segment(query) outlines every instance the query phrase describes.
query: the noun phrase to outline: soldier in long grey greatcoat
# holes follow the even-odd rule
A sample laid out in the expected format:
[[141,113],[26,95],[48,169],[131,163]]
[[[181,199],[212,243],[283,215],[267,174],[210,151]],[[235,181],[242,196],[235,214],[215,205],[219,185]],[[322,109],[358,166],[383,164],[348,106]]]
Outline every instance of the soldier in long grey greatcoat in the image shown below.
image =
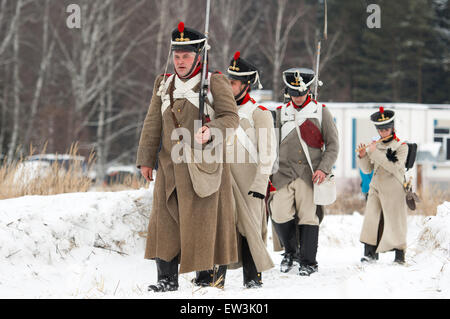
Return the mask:
[[[238,261],[235,220],[230,167],[224,162],[221,175],[219,169],[210,172],[219,174],[216,179],[220,184],[219,190],[205,197],[195,189],[187,163],[174,156],[171,150],[178,145],[194,145],[194,140],[203,145],[210,143],[214,130],[220,130],[225,137],[226,128],[237,129],[239,122],[236,105],[229,81],[223,74],[209,74],[209,91],[206,99],[204,125],[195,131],[195,120],[199,119],[199,93],[202,66],[201,55],[205,47],[205,36],[197,31],[186,27],[181,23],[172,33],[172,45],[175,74],[164,74],[156,78],[151,101],[143,126],[138,150],[136,163],[147,180],[153,180],[152,171],[158,160],[158,168],[154,190],[153,204],[149,222],[145,258],[157,261],[158,281],[156,285],[149,286],[149,290],[156,292],[178,290],[178,264],[180,273],[211,269],[218,265],[226,265]],[[177,135],[178,129],[188,133],[186,138]]]
[[[331,113],[325,105],[313,100],[310,94],[310,85],[316,80],[313,70],[302,68],[294,68],[283,72],[283,78],[290,101],[276,109],[276,128],[279,132],[279,166],[278,171],[272,175],[272,182],[276,190],[268,201],[274,229],[274,248],[279,251],[283,245],[285,252],[280,268],[281,272],[288,272],[293,266],[293,262],[296,258],[300,262],[299,275],[308,276],[319,269],[316,259],[318,244],[319,225],[324,213],[324,206],[319,206],[314,203],[313,183],[322,183],[331,172],[338,155],[338,133]],[[300,137],[304,140],[314,172],[309,164]]]
[[[276,158],[276,141],[272,115],[270,111],[258,104],[250,96],[251,86],[256,85],[261,88],[259,77],[259,72],[255,66],[240,56],[240,52],[236,52],[227,70],[240,118],[240,123],[235,135],[230,135],[226,143],[226,161],[230,163],[233,186],[233,191],[238,233],[238,240],[239,262],[228,266],[233,269],[243,266],[243,280],[245,288],[257,288],[262,286],[262,272],[274,267],[266,246],[267,223],[266,214],[265,197],[273,164]],[[212,271],[198,273],[195,283],[202,286],[211,285]]]
[[370,185],[360,240],[364,245],[364,256],[361,261],[366,262],[378,259],[378,253],[395,250],[395,262],[404,263],[405,257],[407,226],[407,207],[404,186],[405,163],[408,153],[408,145],[401,142],[396,135],[394,122],[395,112],[380,107],[379,111],[372,114],[371,119],[379,134],[381,140],[372,142],[368,147],[360,144],[357,161],[362,171],[367,174],[373,172],[373,176]]

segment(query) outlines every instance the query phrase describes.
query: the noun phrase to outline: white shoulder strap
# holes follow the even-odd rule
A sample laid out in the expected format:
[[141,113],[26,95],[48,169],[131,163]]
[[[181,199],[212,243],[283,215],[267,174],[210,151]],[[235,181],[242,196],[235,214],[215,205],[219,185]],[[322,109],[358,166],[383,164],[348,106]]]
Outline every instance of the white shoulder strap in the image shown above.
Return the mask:
[[280,112],[280,119],[281,125],[283,125],[287,122],[289,121],[293,121],[295,119],[295,115],[290,112],[289,111],[288,107],[287,107],[289,104],[290,103],[282,105]]
[[[239,142],[247,151],[255,163],[258,163],[258,155],[257,148],[244,130],[240,124],[236,131],[236,135]],[[238,108],[238,112],[240,119],[246,118],[250,123],[251,127],[254,127],[253,113],[257,107],[257,104],[250,100],[247,103]]]
[[241,126],[239,125],[237,129],[236,128],[235,133],[239,142],[247,151],[254,162],[254,163],[258,163],[259,162],[257,149],[253,142],[250,139],[247,134]]
[[322,127],[322,118],[323,110],[323,106],[318,106],[318,110],[319,109],[317,112],[318,116],[317,118],[319,122],[320,128]]
[[295,125],[295,115],[290,113],[289,110],[287,106],[289,104],[283,104],[280,110],[280,121],[281,131],[280,142],[283,141],[286,136],[294,129]]
[[300,141],[306,157],[309,165],[311,169],[313,176],[314,174],[314,170],[311,161],[308,148],[304,140],[302,139],[300,131],[299,126],[296,125],[296,130]]
[[[320,128],[322,124],[322,107],[318,106],[315,102],[309,102],[317,105],[315,111],[314,109],[304,110],[300,112],[295,111],[293,107],[289,109],[287,105],[283,105],[281,109],[280,115],[281,133],[281,141],[296,127],[300,126],[306,119],[311,118],[316,118],[319,122]],[[307,108],[313,108],[313,105],[310,106],[308,104]],[[304,113],[302,112],[307,111]]]
[[[173,74],[166,80],[161,82],[157,95],[161,96],[162,103],[161,108],[162,115],[170,105],[170,97],[168,93],[168,89],[171,82],[175,80],[176,87],[174,91],[174,99],[180,99],[184,98],[189,100],[189,102],[198,108],[199,106],[199,98],[198,93],[193,91],[193,89],[198,83],[198,79],[194,78],[191,79],[186,82],[179,81],[177,77],[175,78],[175,74]],[[210,89],[208,89],[207,98],[205,105],[206,109],[206,113],[213,119],[215,113],[211,106],[213,103],[213,96]],[[208,82],[208,88],[210,88],[210,82],[211,74],[209,71],[207,80]]]
[[161,113],[162,115],[170,104],[170,98],[168,93],[167,95],[167,91],[171,82],[174,78],[175,74],[171,74],[167,79],[163,79],[160,84],[157,94],[157,95],[161,97],[162,104],[161,107]]
[[208,74],[207,82],[208,86],[208,90],[207,97],[209,103],[206,104],[213,105],[214,100],[213,97],[213,96],[211,92],[210,85],[210,81],[212,73],[210,71]]

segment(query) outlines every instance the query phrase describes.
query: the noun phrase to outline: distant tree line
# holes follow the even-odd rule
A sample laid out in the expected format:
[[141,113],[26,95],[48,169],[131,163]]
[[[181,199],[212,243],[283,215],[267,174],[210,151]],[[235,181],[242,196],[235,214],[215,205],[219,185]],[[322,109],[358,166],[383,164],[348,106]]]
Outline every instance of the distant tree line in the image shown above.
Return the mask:
[[[30,143],[38,147],[48,141],[47,151],[63,153],[75,141],[80,141],[80,151],[87,154],[92,148],[96,151],[99,176],[104,175],[108,163],[133,163],[142,124],[149,104],[155,77],[164,71],[169,52],[170,34],[180,21],[199,30],[204,30],[205,0],[101,0],[0,0],[0,153],[10,159],[27,152]],[[369,2],[362,0],[327,0],[327,39],[323,34],[325,13],[323,0],[212,0],[210,27],[210,70],[224,71],[236,50],[260,68],[262,83],[265,89],[273,90],[274,100],[281,100],[283,86],[280,72],[291,67],[314,67],[317,41],[321,39],[320,77],[324,84],[319,97],[321,101],[376,102],[450,103],[449,93],[450,37],[448,0],[387,0],[369,1],[379,5],[381,12],[381,28],[370,29],[367,24]],[[67,6],[77,4],[80,8],[80,28],[69,28]]]

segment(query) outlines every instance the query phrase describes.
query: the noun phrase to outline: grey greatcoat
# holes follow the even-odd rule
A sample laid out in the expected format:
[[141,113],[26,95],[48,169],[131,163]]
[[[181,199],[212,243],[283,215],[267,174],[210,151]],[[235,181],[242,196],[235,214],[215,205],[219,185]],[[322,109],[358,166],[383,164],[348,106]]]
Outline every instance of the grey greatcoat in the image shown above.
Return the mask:
[[[378,143],[376,149],[372,152],[368,152],[362,159],[357,156],[358,163],[362,171],[367,174],[373,172],[373,176],[371,181],[360,239],[361,242],[375,246],[377,245],[378,230],[380,219],[382,213],[384,223],[382,235],[377,248],[376,252],[385,252],[393,249],[406,250],[407,216],[407,207],[405,197],[405,192],[401,181],[404,181],[405,167],[405,163],[408,151],[408,146],[397,139],[394,139],[387,143]],[[386,157],[386,153],[389,148],[397,152],[398,161],[392,162]]]
[[[212,269],[214,265],[230,264],[237,261],[236,223],[232,203],[232,184],[229,164],[224,164],[220,190],[205,198],[200,198],[194,191],[186,163],[175,164],[171,158],[171,149],[178,141],[170,139],[175,126],[170,106],[162,112],[162,99],[158,92],[163,76],[159,76],[155,82],[153,94],[147,115],[144,122],[137,154],[137,167],[146,166],[154,168],[157,160],[159,164],[155,182],[153,204],[149,222],[145,258],[150,259],[158,258],[168,261],[179,255],[180,273]],[[211,128],[219,128],[225,134],[226,128],[237,128],[239,121],[235,100],[228,80],[223,74],[212,74],[210,81],[210,89],[213,99],[212,107],[216,118],[207,124]],[[173,112],[180,127],[187,128],[194,137],[194,120],[198,119],[198,108],[186,98],[176,98],[172,106]],[[199,83],[193,88],[193,92],[199,92]]]
[[[233,181],[233,191],[236,210],[237,226],[240,234],[246,237],[256,267],[258,272],[266,271],[274,266],[266,247],[267,228],[266,209],[264,200],[249,195],[249,190],[266,195],[269,179],[273,164],[276,158],[276,141],[272,116],[270,111],[259,107],[253,99],[249,98],[247,103],[238,106],[240,117],[240,126],[248,138],[247,142],[252,143],[257,153],[251,156],[249,152],[242,144],[237,136],[227,143],[227,161],[232,160],[231,169]],[[238,163],[238,154],[242,154],[243,162]],[[236,269],[241,263],[230,266]],[[258,158],[252,160],[253,156]]]

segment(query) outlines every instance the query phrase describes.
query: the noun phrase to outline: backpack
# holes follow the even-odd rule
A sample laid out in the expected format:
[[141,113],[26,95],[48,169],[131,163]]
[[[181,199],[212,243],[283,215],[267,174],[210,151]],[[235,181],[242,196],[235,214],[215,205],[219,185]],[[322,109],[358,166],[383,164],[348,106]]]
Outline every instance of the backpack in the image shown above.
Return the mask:
[[417,152],[417,144],[415,143],[406,143],[408,147],[408,152],[405,164],[406,171],[412,168],[416,160]]

